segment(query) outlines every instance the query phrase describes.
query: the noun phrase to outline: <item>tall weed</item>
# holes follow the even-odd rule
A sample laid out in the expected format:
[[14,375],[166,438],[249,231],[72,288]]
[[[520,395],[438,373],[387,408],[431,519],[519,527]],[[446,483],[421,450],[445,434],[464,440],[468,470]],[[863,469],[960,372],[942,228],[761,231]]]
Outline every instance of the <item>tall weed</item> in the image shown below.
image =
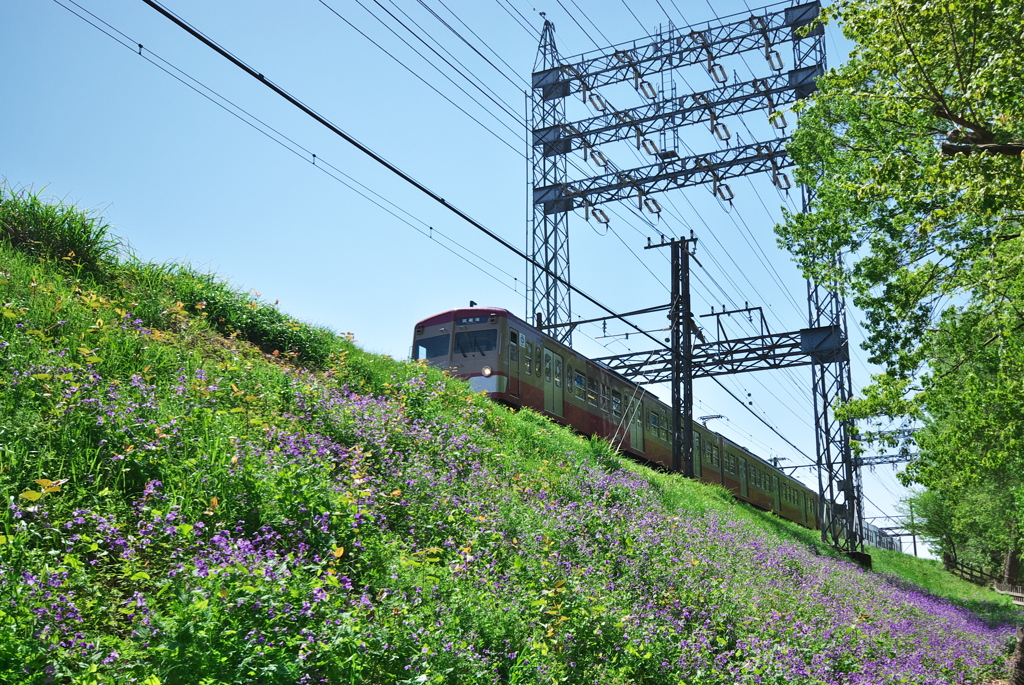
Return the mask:
[[114,237],[108,225],[95,215],[84,212],[59,200],[44,200],[38,193],[26,188],[15,190],[0,181],[0,238],[24,253],[53,261],[77,273],[85,273],[95,277],[103,275],[108,266],[116,262],[122,243]]

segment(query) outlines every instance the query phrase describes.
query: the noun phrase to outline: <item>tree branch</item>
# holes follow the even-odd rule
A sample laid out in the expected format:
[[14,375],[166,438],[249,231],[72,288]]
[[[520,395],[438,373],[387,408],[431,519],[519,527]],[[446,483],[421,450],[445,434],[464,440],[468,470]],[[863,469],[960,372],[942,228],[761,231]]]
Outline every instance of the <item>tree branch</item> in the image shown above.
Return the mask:
[[[969,354],[965,356],[949,370],[936,378],[938,380],[945,378],[956,371],[973,356]],[[984,343],[974,350],[972,350],[972,353],[990,344],[999,338],[1004,332],[1000,332],[995,334]],[[1024,322],[1005,332],[1011,333],[1024,328]]]
[[974,145],[960,145],[949,143],[941,143],[941,153],[945,156],[952,156],[958,154],[970,155],[977,151],[996,155],[1011,156],[1019,156],[1024,155],[1024,144],[1010,143],[1002,144],[990,143],[986,143]]

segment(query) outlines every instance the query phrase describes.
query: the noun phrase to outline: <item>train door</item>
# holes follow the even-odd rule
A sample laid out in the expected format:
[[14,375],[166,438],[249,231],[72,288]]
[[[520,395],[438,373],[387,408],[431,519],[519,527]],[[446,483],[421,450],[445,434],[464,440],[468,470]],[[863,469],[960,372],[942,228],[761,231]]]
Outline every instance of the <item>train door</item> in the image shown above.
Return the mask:
[[563,416],[563,360],[561,356],[546,348],[543,351],[544,396],[545,410],[557,416]]
[[697,478],[701,478],[702,473],[701,444],[701,437],[699,431],[693,430],[692,435],[693,456],[694,476]]
[[630,398],[627,419],[627,427],[630,433],[630,445],[631,449],[640,453],[644,452],[644,437],[643,414],[641,402],[634,398]]
[[517,330],[513,329],[509,329],[509,336],[508,357],[509,361],[508,380],[508,392],[512,395],[518,397],[520,394],[520,380],[519,357],[520,338]]
[[745,459],[741,457],[736,457],[738,462],[738,466],[740,486],[740,494],[745,498],[749,497],[748,478],[748,465]]

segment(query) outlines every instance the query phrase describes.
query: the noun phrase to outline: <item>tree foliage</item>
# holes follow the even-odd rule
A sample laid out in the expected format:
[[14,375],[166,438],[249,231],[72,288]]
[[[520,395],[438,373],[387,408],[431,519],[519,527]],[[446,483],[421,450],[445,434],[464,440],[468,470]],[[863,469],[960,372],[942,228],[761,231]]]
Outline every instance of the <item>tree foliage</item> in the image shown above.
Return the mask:
[[[845,0],[825,10],[825,18],[839,21],[847,38],[856,44],[847,63],[818,80],[819,91],[801,106],[800,124],[789,149],[798,166],[797,179],[813,191],[812,212],[788,214],[778,230],[781,240],[808,274],[823,282],[838,282],[851,293],[867,317],[873,360],[903,374],[912,371],[922,361],[921,339],[947,297],[995,288],[999,279],[997,263],[980,269],[1004,241],[1017,239],[1024,201],[1020,191],[1024,177],[1021,154],[1006,154],[1024,135],[1024,31],[1019,2],[1005,0],[985,1]],[[846,253],[845,264],[837,264],[834,254]]]
[[1015,530],[1003,514],[1011,498],[1007,491],[990,482],[977,487],[948,490],[923,490],[911,496],[906,503],[907,528],[930,546],[932,551],[984,569],[997,576],[1002,574],[1006,553],[1016,545]]
[[[844,408],[846,418],[908,417],[924,424],[915,439],[922,455],[907,471],[906,478],[936,491],[935,505],[945,503],[958,531],[1004,549],[1021,537],[1024,462],[1024,250],[1021,223],[1024,214],[1024,29],[1019,2],[1008,0],[841,0],[824,11],[825,21],[836,21],[855,46],[846,64],[820,77],[816,94],[799,105],[800,122],[789,149],[797,165],[797,179],[811,190],[810,212],[788,213],[776,232],[809,277],[841,288],[864,313],[871,361],[885,366],[861,398]],[[971,493],[984,492],[1000,506],[984,508],[988,517],[1005,515],[982,533],[968,513],[979,508]]]

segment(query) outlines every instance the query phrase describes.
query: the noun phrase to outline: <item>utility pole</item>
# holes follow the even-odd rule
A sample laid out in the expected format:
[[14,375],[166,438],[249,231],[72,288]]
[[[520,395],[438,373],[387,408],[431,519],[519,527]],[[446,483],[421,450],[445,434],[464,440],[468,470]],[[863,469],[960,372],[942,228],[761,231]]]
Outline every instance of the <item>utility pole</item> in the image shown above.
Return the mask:
[[671,250],[672,282],[669,314],[671,330],[670,345],[671,351],[672,443],[672,470],[683,473],[688,478],[694,478],[693,429],[693,380],[692,317],[690,287],[690,272],[691,244],[695,246],[697,241],[693,236],[688,239],[679,238],[649,245],[644,249],[653,249],[669,246]]

